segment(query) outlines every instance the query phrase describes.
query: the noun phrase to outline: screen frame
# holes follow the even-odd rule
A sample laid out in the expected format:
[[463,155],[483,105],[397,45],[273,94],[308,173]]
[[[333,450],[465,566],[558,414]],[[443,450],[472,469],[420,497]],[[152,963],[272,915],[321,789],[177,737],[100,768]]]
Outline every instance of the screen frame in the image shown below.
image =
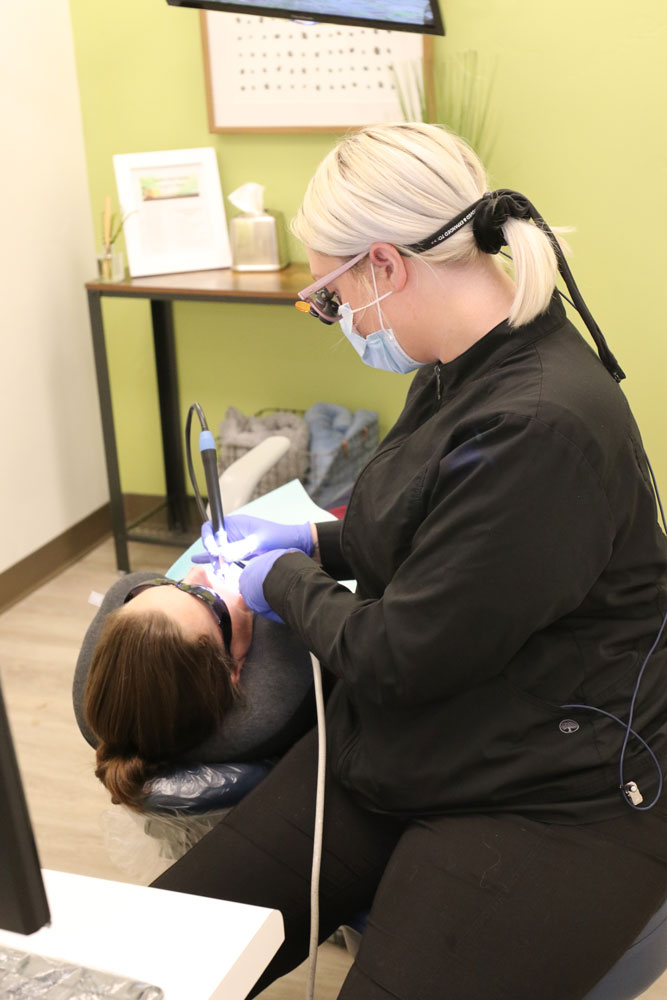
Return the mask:
[[22,783],[1,687],[0,685],[0,929],[25,935],[32,934],[50,921],[50,913],[36,845]]
[[224,2],[224,6],[214,0],[166,0],[170,6],[194,8],[227,13],[235,13],[288,19],[298,23],[308,22],[329,23],[375,28],[379,30],[407,31],[425,35],[445,35],[444,21],[441,13],[439,0],[430,0],[434,13],[434,26],[420,25],[412,25],[330,14],[318,14],[312,13],[302,16],[286,10],[277,10],[259,5],[251,8],[246,5]]

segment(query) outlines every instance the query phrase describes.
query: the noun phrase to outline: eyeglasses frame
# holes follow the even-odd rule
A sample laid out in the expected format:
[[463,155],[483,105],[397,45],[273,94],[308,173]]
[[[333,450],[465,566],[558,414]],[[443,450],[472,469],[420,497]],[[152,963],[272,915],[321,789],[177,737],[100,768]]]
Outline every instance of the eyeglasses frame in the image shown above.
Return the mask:
[[315,312],[319,318],[328,323],[332,324],[340,321],[340,316],[331,316],[324,313],[310,297],[319,291],[326,288],[329,283],[351,268],[369,254],[368,250],[357,255],[347,262],[297,293],[300,300],[308,301],[311,307],[311,310]]
[[230,612],[224,600],[207,588],[202,586],[189,584],[166,577],[157,577],[138,584],[129,592],[123,603],[126,604],[145,589],[160,586],[171,585],[201,601],[210,609],[217,621],[226,651],[230,651],[232,639],[232,626]]

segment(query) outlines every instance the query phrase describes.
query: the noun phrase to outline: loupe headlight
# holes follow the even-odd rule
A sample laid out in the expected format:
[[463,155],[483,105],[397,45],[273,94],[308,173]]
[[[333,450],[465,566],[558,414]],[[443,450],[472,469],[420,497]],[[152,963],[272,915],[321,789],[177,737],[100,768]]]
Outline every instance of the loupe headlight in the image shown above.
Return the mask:
[[329,292],[325,287],[301,300],[295,303],[296,306],[299,310],[317,318],[329,326],[335,323],[339,320],[339,314],[340,303],[335,293]]

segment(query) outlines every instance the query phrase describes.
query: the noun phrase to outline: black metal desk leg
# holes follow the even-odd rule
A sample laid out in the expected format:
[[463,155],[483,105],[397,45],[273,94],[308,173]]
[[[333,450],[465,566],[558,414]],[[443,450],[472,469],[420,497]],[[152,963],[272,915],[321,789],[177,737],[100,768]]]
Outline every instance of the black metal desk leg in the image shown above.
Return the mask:
[[115,543],[117,568],[126,572],[130,570],[123,499],[121,489],[110,385],[100,293],[88,290],[88,300],[103,436],[109,491],[112,528]]
[[185,487],[185,471],[183,449],[183,434],[181,428],[177,365],[172,305],[169,301],[151,300],[151,308],[161,424],[168,511],[169,527],[185,532],[188,528],[188,505]]

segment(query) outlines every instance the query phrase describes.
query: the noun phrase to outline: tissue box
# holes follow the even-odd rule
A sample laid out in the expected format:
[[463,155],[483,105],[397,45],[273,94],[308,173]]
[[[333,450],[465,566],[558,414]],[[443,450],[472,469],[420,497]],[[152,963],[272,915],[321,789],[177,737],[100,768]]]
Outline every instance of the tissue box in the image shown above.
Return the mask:
[[230,223],[230,240],[232,256],[232,269],[239,271],[268,271],[279,270],[287,266],[289,262],[287,254],[285,226],[282,212],[266,211],[260,214],[242,213],[231,218]]

